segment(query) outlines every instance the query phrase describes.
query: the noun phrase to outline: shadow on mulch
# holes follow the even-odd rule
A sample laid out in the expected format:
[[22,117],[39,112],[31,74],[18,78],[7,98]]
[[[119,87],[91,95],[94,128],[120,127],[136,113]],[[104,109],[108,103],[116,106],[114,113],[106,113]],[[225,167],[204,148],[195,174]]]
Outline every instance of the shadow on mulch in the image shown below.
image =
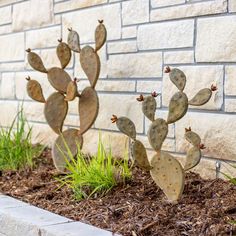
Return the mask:
[[236,226],[230,222],[236,221],[236,186],[220,179],[214,180],[204,180],[197,174],[191,172],[187,174],[185,188],[182,200],[178,204],[173,205],[168,202],[162,192],[155,184],[148,173],[144,172],[137,168],[134,169],[133,180],[127,185],[114,188],[108,195],[101,198],[94,199],[77,202],[73,200],[73,193],[66,187],[57,190],[58,184],[55,179],[56,171],[52,163],[49,150],[46,150],[38,160],[38,165],[36,169],[22,172],[10,172],[2,173],[0,180],[0,191],[7,195],[12,196],[39,207],[63,216],[86,223],[127,236],[201,236],[205,235],[210,236],[215,236],[236,235]]

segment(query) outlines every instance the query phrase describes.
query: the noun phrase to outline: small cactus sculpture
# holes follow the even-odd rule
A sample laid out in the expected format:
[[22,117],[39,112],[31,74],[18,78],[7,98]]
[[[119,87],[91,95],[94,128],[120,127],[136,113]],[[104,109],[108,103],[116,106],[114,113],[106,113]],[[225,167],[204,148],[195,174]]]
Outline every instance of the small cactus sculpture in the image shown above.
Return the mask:
[[177,159],[168,153],[161,150],[162,145],[168,134],[168,125],[177,121],[183,117],[186,113],[189,105],[198,106],[203,105],[210,100],[213,91],[217,90],[216,86],[212,85],[210,89],[206,88],[200,90],[189,102],[187,95],[183,92],[186,84],[186,77],[183,71],[176,68],[171,69],[168,66],[164,72],[169,73],[170,79],[179,91],[172,96],[169,105],[169,110],[167,120],[155,117],[156,103],[155,99],[158,95],[155,91],[149,96],[140,95],[137,100],[142,103],[142,110],[145,116],[152,122],[148,131],[148,139],[151,146],[155,151],[156,153],[149,162],[146,150],[143,144],[138,140],[136,140],[136,132],[134,123],[126,117],[122,117],[118,118],[115,114],[111,119],[113,123],[116,123],[118,129],[129,137],[134,141],[131,144],[131,152],[136,165],[145,170],[149,171],[154,181],[163,191],[169,200],[174,202],[178,201],[181,197],[184,189],[185,171],[189,170],[196,166],[200,162],[201,156],[201,150],[206,147],[201,143],[201,139],[198,134],[194,132],[189,128],[185,130],[185,138],[192,146],[187,152],[184,168]]
[[[65,157],[69,158],[68,156],[68,148],[74,157],[77,153],[77,144],[82,148],[83,142],[83,135],[93,124],[97,118],[99,107],[99,100],[95,89],[96,83],[99,77],[100,69],[100,60],[97,52],[104,44],[106,40],[106,29],[102,21],[99,21],[99,24],[96,29],[95,34],[95,50],[90,46],[86,46],[81,49],[80,44],[80,38],[77,32],[70,29],[68,34],[67,43],[61,41],[62,39],[58,40],[59,43],[56,50],[56,53],[61,65],[61,68],[57,67],[46,69],[40,56],[28,49],[28,61],[31,67],[39,72],[46,73],[50,84],[57,92],[52,93],[46,100],[44,97],[42,87],[36,80],[32,80],[28,76],[27,90],[28,94],[32,99],[42,103],[45,103],[44,114],[47,121],[52,130],[59,135],[54,144],[52,150],[52,155],[54,164],[58,171],[63,172],[65,171],[66,163]],[[76,53],[80,53],[80,60],[81,66],[87,76],[91,86],[85,88],[80,94],[78,91],[77,85],[78,79],[72,80],[68,73],[64,70],[71,60],[72,51]],[[74,129],[70,129],[63,131],[63,124],[68,111],[68,102],[72,101],[77,98],[79,99],[78,105],[78,109],[80,121],[80,130]]]

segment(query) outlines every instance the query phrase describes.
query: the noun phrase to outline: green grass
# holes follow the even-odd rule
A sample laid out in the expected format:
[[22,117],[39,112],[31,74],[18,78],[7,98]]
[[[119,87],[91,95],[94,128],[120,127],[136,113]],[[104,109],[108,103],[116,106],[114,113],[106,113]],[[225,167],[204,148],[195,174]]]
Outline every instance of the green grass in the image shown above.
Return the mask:
[[42,146],[33,146],[31,142],[31,136],[32,128],[28,124],[27,120],[25,119],[22,108],[18,114],[17,114],[10,127],[11,128],[5,128],[1,127],[0,130],[0,171],[6,170],[15,171],[33,167],[35,162],[34,163],[35,158],[40,154],[42,150]]
[[[234,177],[229,174],[221,172],[221,174],[233,184],[236,185],[236,177]],[[235,169],[236,169],[236,165],[230,164],[232,163],[226,163],[227,165]]]
[[125,184],[127,180],[131,178],[132,173],[131,171],[131,167],[128,162],[128,156],[127,151],[123,160],[113,158],[111,148],[107,152],[105,149],[103,144],[101,140],[101,136],[99,136],[99,140],[97,152],[95,156],[91,157],[87,157],[83,155],[78,146],[78,153],[75,159],[73,156],[67,146],[68,155],[71,160],[67,162],[67,168],[69,172],[67,175],[59,179],[61,186],[67,185],[73,190],[75,199],[80,200],[84,198],[88,198],[102,196],[109,192],[111,189],[120,184]]

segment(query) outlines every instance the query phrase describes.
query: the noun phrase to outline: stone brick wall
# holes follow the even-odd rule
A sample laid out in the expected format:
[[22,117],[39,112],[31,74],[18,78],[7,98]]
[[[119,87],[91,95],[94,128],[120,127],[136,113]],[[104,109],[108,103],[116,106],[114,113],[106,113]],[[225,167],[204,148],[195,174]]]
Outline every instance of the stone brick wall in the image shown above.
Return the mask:
[[[127,139],[117,131],[116,127],[110,121],[111,114],[130,117],[136,124],[139,139],[150,149],[146,136],[149,123],[144,117],[141,111],[140,105],[135,99],[140,93],[147,94],[154,90],[162,94],[158,99],[158,116],[166,117],[169,100],[176,89],[170,82],[167,75],[163,73],[164,66],[168,65],[181,68],[186,74],[188,78],[186,92],[190,97],[203,87],[209,87],[212,83],[217,85],[219,89],[208,104],[200,108],[190,107],[188,114],[181,120],[170,127],[169,135],[162,149],[175,153],[183,161],[188,146],[184,138],[184,128],[190,126],[200,134],[207,148],[204,152],[204,158],[196,170],[201,172],[205,177],[214,177],[216,159],[236,161],[236,0],[92,0],[0,0],[0,105],[1,109],[0,122],[2,126],[9,126],[19,108],[20,104],[24,101],[24,108],[28,119],[33,128],[33,137],[35,142],[40,141],[49,144],[55,139],[55,135],[46,124],[43,113],[43,105],[30,100],[26,93],[25,87],[26,83],[25,77],[29,75],[41,83],[46,97],[53,91],[44,74],[33,71],[27,63],[25,49],[31,48],[42,56],[45,67],[60,66],[55,51],[59,38],[67,39],[67,28],[71,27],[79,32],[82,44],[94,44],[94,31],[98,19],[104,19],[108,32],[108,39],[105,47],[101,50],[100,54],[102,65],[101,75],[97,87],[100,99],[100,112],[93,128],[86,134],[84,150],[88,152],[95,152],[99,128],[105,137],[109,136],[115,155],[123,154]],[[74,55],[68,69],[71,76],[85,79],[85,75],[80,66],[78,55]],[[77,105],[75,101],[70,104],[69,114],[65,122],[66,127],[78,127]],[[88,84],[87,80],[82,80],[79,84],[80,89]],[[222,170],[227,171],[224,163],[222,161]]]

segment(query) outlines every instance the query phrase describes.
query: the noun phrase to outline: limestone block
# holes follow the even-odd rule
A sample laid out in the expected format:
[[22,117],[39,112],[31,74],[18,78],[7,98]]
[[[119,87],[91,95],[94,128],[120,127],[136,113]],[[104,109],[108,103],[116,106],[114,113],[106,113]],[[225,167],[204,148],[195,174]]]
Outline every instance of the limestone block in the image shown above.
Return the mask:
[[113,78],[138,78],[142,77],[146,78],[151,77],[151,78],[156,77],[161,77],[162,75],[162,56],[161,52],[152,52],[148,53],[133,53],[121,55],[112,55],[109,57],[108,66],[108,77]]
[[123,25],[137,24],[138,23],[148,22],[149,18],[149,1],[145,0],[133,0],[131,1],[123,2],[122,5],[122,15]]
[[234,115],[228,114],[216,114],[212,113],[188,112],[184,118],[175,123],[176,141],[176,148],[178,152],[186,152],[187,148],[189,147],[189,143],[184,139],[185,127],[191,126],[194,131],[198,133],[206,147],[203,151],[203,155],[209,157],[213,158],[218,159],[236,160],[235,154],[236,152],[236,147],[235,142],[236,138],[236,134],[234,131],[236,127],[236,120]]
[[94,34],[94,30],[98,24],[98,19],[103,19],[108,32],[107,39],[112,40],[121,38],[121,23],[120,16],[121,18],[120,8],[120,4],[110,4],[112,5],[107,5],[99,7],[93,8],[89,8],[82,11],[76,11],[67,13],[62,15],[63,38],[67,38],[68,33],[67,29],[71,27],[79,33],[81,42],[82,43],[95,42]]
[[151,21],[161,21],[166,20],[183,18],[190,17],[206,15],[217,14],[227,12],[227,1],[225,0],[214,0],[216,1],[212,1],[206,2],[202,1],[190,4],[180,5],[171,7],[152,10],[150,15]]
[[1,45],[5,45],[3,49],[0,50],[0,62],[15,61],[24,60],[24,33],[15,33],[13,34],[9,34],[1,36],[0,35],[0,39]]
[[195,53],[197,62],[236,62],[236,49],[235,45],[236,31],[236,16],[228,16],[219,17],[215,17],[204,19],[199,19],[197,25],[197,30],[196,51]]
[[144,25],[139,26],[138,31],[137,39],[138,47],[141,50],[161,49],[172,48],[176,48],[191,47],[193,46],[194,26],[194,20],[182,20],[180,21],[176,21],[157,23],[150,24]]
[[29,29],[39,27],[43,27],[41,26],[52,24],[54,20],[53,17],[53,0],[41,1],[43,0],[32,0],[28,1],[24,1],[13,5],[13,22],[12,20],[13,25],[12,26],[14,31],[22,31],[26,29]]

